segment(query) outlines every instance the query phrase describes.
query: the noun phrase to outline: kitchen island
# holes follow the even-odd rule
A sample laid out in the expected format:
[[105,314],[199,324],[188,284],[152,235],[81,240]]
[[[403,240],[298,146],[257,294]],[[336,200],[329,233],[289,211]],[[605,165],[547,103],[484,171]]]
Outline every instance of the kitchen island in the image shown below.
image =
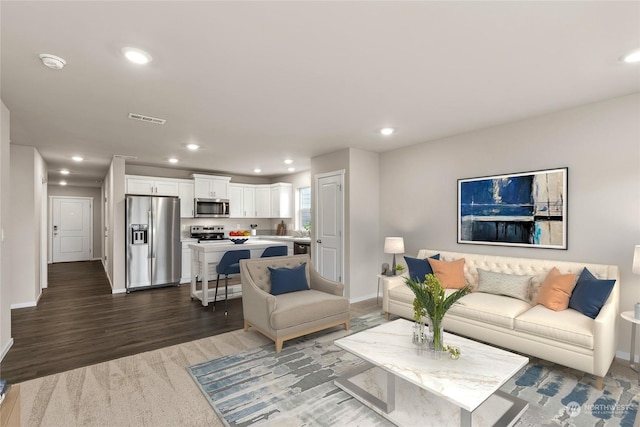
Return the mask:
[[[203,306],[208,306],[209,301],[214,301],[214,296],[210,295],[210,291],[214,291],[215,287],[209,289],[209,280],[213,280],[217,277],[216,266],[226,251],[241,250],[246,249],[250,250],[251,258],[260,258],[261,255],[265,248],[272,246],[287,246],[289,255],[293,254],[293,242],[261,239],[248,239],[244,244],[235,244],[230,241],[220,241],[197,243],[191,243],[188,245],[191,250],[191,298],[196,298],[200,300]],[[241,285],[229,286],[229,297],[234,298],[241,295]],[[202,290],[197,290],[196,285],[199,278],[202,282]],[[219,297],[224,298],[224,290]]]

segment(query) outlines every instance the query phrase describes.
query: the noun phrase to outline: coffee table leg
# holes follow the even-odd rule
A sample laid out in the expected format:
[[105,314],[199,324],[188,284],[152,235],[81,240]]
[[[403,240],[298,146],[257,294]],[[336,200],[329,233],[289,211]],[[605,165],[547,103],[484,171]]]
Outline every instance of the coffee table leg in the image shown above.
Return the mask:
[[460,426],[463,427],[471,427],[472,423],[472,413],[464,409],[460,409]]
[[374,365],[368,362],[363,362],[360,367],[347,371],[334,380],[334,382],[337,386],[353,396],[361,399],[373,405],[387,414],[391,412],[395,409],[395,376],[389,373],[388,372],[387,389],[387,399],[386,403],[350,381],[351,378],[356,376],[373,368],[374,368]]
[[392,373],[387,372],[387,393],[386,412],[389,413],[395,410],[395,375],[391,374]]

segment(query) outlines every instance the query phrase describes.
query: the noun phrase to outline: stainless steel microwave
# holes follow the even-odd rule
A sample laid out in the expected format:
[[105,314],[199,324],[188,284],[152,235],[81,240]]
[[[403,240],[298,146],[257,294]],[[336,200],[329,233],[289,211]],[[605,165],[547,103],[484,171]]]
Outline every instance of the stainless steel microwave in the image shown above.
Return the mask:
[[225,199],[210,199],[194,198],[194,211],[195,217],[214,217],[218,218],[230,216],[229,209],[229,200]]

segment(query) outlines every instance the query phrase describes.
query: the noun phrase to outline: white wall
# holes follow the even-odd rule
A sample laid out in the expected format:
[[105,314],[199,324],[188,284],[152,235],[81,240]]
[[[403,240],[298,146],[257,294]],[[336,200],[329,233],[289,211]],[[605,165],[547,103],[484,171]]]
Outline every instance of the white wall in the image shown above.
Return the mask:
[[[75,197],[80,197],[93,198],[93,237],[92,235],[93,242],[92,253],[94,259],[102,259],[103,252],[102,247],[102,214],[103,210],[102,203],[102,190],[98,187],[86,187],[70,186],[48,185],[48,196]],[[47,206],[48,212],[51,212],[51,206]],[[47,236],[51,236],[47,229]],[[52,254],[49,253],[49,259],[51,259]],[[51,245],[50,238],[48,244]]]
[[[8,239],[0,239],[0,360],[1,361],[8,351],[13,342],[11,334],[11,310],[12,256],[10,246],[11,241]],[[1,115],[0,130],[0,234],[4,229],[5,233],[11,228],[10,190],[11,188],[10,179],[10,112],[2,101],[0,115]]]
[[106,199],[107,206],[105,210],[108,216],[104,219],[107,229],[106,243],[107,251],[105,255],[108,258],[105,264],[107,273],[112,289],[112,293],[122,293],[126,292],[125,281],[125,196],[125,161],[121,158],[114,157],[104,181],[105,185]]
[[43,159],[39,153],[34,147],[10,145],[11,164],[10,169],[11,193],[10,197],[11,211],[11,226],[8,234],[12,255],[11,302],[12,308],[35,306],[41,295],[41,257],[42,253],[41,226],[41,220],[43,212],[42,195],[46,184],[47,170]]
[[[497,255],[614,264],[620,266],[621,284],[621,311],[631,310],[634,303],[640,300],[640,278],[631,273],[633,247],[640,242],[640,95],[635,94],[505,125],[396,150],[380,155],[380,224],[379,259],[383,260],[382,237],[393,235],[404,236],[407,254],[414,256],[420,248],[426,248]],[[457,244],[457,179],[560,167],[568,167],[568,250],[557,250]],[[619,320],[618,349],[629,352],[630,324]]]
[[[375,297],[380,262],[375,254],[375,249],[379,244],[379,215],[377,207],[379,203],[379,154],[353,148],[349,148],[324,155],[311,158],[311,172],[312,206],[316,206],[317,200],[315,192],[315,176],[324,173],[345,170],[344,194],[345,206],[345,223],[343,232],[344,240],[344,271],[345,295],[353,302]],[[312,242],[315,241],[315,235],[312,227]],[[312,217],[316,213],[312,209]]]
[[371,256],[371,248],[375,248],[379,243],[379,213],[377,207],[380,201],[379,180],[379,154],[357,149],[349,148],[349,207],[347,243],[349,264],[345,272],[349,285],[349,297],[352,302],[374,298],[377,290],[377,275],[380,271],[380,264],[375,256]]

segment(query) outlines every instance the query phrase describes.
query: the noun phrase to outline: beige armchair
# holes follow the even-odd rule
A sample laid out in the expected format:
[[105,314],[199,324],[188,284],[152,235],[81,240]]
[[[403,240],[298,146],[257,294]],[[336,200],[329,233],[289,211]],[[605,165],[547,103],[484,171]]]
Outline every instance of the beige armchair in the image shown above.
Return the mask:
[[[350,327],[349,322],[350,316],[348,299],[343,297],[344,285],[324,278],[311,266],[309,255],[295,255],[255,259],[240,260],[240,266],[245,333],[251,326],[274,341],[277,353],[281,352],[284,341],[328,328],[344,324],[347,331]],[[310,289],[275,295],[270,294],[271,288],[270,272],[268,268],[295,268],[306,262],[305,273]]]

